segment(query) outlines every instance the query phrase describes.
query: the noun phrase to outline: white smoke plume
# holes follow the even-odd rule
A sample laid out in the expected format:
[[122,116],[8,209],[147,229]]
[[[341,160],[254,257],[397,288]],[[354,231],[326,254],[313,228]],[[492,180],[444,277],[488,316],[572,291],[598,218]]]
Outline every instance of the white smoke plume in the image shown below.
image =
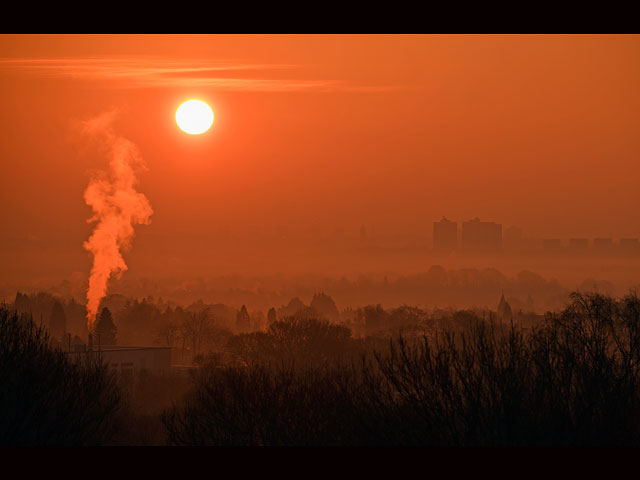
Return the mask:
[[84,242],[84,248],[93,254],[93,264],[90,274],[87,296],[87,324],[90,332],[93,328],[100,302],[106,295],[109,278],[114,274],[117,278],[128,269],[121,253],[130,248],[134,233],[134,224],[149,224],[153,211],[146,196],[135,189],[137,183],[136,172],[145,168],[142,158],[135,144],[115,133],[113,125],[117,113],[112,111],[82,123],[82,132],[98,142],[109,160],[109,169],[93,175],[84,193],[84,200],[92,209],[94,214],[87,222],[97,222],[90,238]]

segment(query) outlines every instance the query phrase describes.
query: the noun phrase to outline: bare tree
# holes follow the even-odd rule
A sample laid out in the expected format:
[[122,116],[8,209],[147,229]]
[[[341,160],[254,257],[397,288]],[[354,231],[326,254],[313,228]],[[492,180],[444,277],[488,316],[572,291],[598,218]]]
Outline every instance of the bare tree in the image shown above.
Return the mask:
[[177,321],[170,320],[165,324],[161,327],[156,330],[157,339],[163,344],[165,344],[170,347],[174,347],[182,338],[182,327]]
[[190,343],[192,347],[192,358],[197,356],[203,342],[207,340],[210,335],[213,326],[211,316],[209,310],[206,309],[196,313],[193,312],[188,314],[183,323],[182,330],[184,341]]

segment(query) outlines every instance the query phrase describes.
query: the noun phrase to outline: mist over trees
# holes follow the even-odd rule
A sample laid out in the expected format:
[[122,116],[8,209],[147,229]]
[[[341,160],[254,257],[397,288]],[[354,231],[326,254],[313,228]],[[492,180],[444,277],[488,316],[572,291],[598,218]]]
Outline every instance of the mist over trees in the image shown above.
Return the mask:
[[[376,327],[375,312],[368,308],[366,321],[359,309],[380,304],[386,311],[408,305],[430,312],[443,308],[478,311],[495,309],[501,294],[505,295],[511,310],[539,315],[562,307],[571,289],[532,272],[522,271],[511,278],[492,268],[447,270],[437,264],[423,273],[411,275],[361,275],[356,278],[295,277],[277,276],[256,278],[224,277],[181,282],[178,291],[171,284],[160,280],[140,281],[138,286],[131,286],[131,291],[145,290],[147,294],[143,297],[113,293],[103,299],[99,311],[106,307],[111,311],[114,323],[118,329],[117,340],[120,345],[153,345],[166,338],[161,344],[191,350],[187,357],[192,357],[193,342],[176,338],[177,326],[184,324],[187,313],[209,309],[210,320],[216,327],[233,333],[263,330],[276,320],[298,314],[300,310],[307,309],[309,315],[344,324],[353,330],[356,336],[368,334]],[[46,325],[52,335],[62,341],[60,328],[50,325],[55,301],[60,303],[65,317],[65,332],[87,341],[86,308],[72,297],[41,292],[25,293],[18,291],[13,304],[19,313],[31,313],[36,322]],[[594,289],[612,295],[619,290],[612,284],[601,280],[585,279],[578,287],[583,291]]]
[[[323,293],[331,297],[339,309],[380,303],[388,308],[405,304],[431,308],[435,306],[454,306],[458,308],[493,307],[501,292],[523,304],[530,300],[529,308],[538,313],[561,308],[571,290],[597,290],[612,295],[622,295],[633,285],[586,278],[575,284],[560,284],[552,278],[546,278],[534,272],[524,270],[513,275],[507,275],[494,268],[447,269],[435,264],[421,273],[400,275],[391,273],[365,274],[350,276],[301,275],[225,276],[192,279],[176,278],[137,278],[129,276],[114,283],[111,294],[103,300],[99,308],[109,307],[113,314],[122,309],[126,302],[155,303],[163,310],[168,306],[186,308],[192,305],[197,309],[200,301],[210,305],[221,304],[234,307],[232,322],[238,310],[243,304],[250,310],[266,312],[273,307],[284,316],[295,314],[301,303],[311,307],[314,295]],[[17,289],[28,297],[46,291],[46,295],[69,301],[75,295],[71,292],[83,291],[87,286],[80,282],[71,289],[66,281],[58,286],[49,288]],[[16,288],[0,285],[0,291],[8,300],[16,295]],[[31,311],[37,322],[41,314],[46,319],[50,313],[51,303],[46,309]],[[76,330],[67,305],[63,305],[72,331]],[[130,335],[126,332],[119,332],[123,338]],[[28,300],[32,309],[35,305],[34,300]],[[511,302],[512,309],[522,307]],[[81,318],[80,326],[87,321]],[[287,304],[297,298],[291,306]]]
[[[202,304],[160,310],[157,303],[137,302],[151,319],[165,319],[157,340],[182,345],[182,361],[194,364],[190,375],[140,373],[132,388],[126,388],[98,362],[83,364],[70,362],[63,347],[29,316],[6,307],[0,308],[0,427],[0,441],[11,444],[102,444],[251,445],[640,445],[640,301],[634,291],[618,299],[595,292],[574,292],[563,309],[541,315],[514,312],[509,322],[500,318],[495,310],[424,309],[414,306],[386,308],[379,304],[341,311],[339,321],[331,321],[300,301],[295,315],[281,317],[250,332],[231,330],[243,308],[231,312],[227,320],[215,316],[227,310]],[[135,303],[125,299],[121,312],[128,312]],[[34,402],[18,402],[22,398],[34,398]],[[65,415],[51,415],[64,407]]]
[[[270,332],[282,320],[317,320],[328,324],[346,327],[354,338],[378,337],[410,331],[423,332],[445,327],[456,328],[465,326],[473,319],[485,318],[496,308],[498,297],[494,298],[493,308],[477,308],[464,310],[432,308],[404,305],[385,309],[380,303],[339,309],[332,296],[322,292],[315,292],[308,306],[298,297],[291,298],[283,305],[270,307],[266,315],[263,310],[249,310],[245,304],[237,309],[225,304],[207,304],[201,300],[185,306],[150,297],[141,300],[128,298],[120,294],[108,295],[103,301],[95,326],[95,333],[100,336],[93,341],[106,345],[154,345],[172,347],[173,363],[191,363],[198,357],[212,352],[227,355],[229,338],[235,335],[248,334],[247,340],[254,334]],[[40,318],[49,333],[68,349],[68,337],[62,338],[61,332],[69,332],[73,345],[87,342],[86,311],[72,299],[66,300],[43,293],[26,295],[18,292],[13,307],[24,313],[40,312]],[[531,304],[508,295],[516,323],[529,327],[540,321],[541,316],[535,313]],[[69,327],[62,328],[62,315],[69,311]]]
[[[42,292],[28,294],[17,292],[13,303],[13,307],[20,314],[26,314],[31,315],[36,324],[45,326],[51,329],[50,333],[60,340],[59,335],[65,331],[81,337],[86,338],[87,333],[86,320],[86,309],[84,305],[77,303],[72,297],[68,300]],[[62,312],[58,308],[62,306]]]

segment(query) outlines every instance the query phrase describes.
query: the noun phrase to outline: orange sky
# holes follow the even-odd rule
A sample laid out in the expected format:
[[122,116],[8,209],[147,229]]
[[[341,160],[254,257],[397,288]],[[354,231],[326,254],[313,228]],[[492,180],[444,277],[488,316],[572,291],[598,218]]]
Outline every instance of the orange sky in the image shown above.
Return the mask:
[[[91,170],[105,168],[105,160],[78,138],[77,123],[114,107],[119,110],[118,132],[139,146],[149,170],[140,174],[139,190],[147,196],[154,210],[150,226],[137,226],[130,267],[168,269],[183,261],[199,262],[207,272],[223,254],[224,235],[248,238],[271,235],[280,224],[302,235],[357,235],[362,224],[380,234],[431,236],[432,221],[444,216],[460,221],[476,217],[520,227],[531,236],[640,236],[640,135],[640,36],[0,36],[0,150],[3,174],[0,178],[0,260],[4,266],[0,280],[88,272],[90,261],[81,244],[90,235],[90,210],[82,199]],[[173,115],[181,102],[194,97],[207,101],[215,111],[215,124],[207,134],[189,137],[177,128]]]

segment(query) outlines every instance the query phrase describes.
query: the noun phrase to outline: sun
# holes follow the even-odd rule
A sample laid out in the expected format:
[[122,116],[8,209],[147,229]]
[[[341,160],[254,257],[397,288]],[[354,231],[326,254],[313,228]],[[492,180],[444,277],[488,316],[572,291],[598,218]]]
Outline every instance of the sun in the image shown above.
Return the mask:
[[176,121],[179,127],[186,133],[194,135],[201,134],[209,130],[214,120],[214,115],[212,110],[207,103],[200,100],[193,99],[187,101],[180,105],[176,112]]

